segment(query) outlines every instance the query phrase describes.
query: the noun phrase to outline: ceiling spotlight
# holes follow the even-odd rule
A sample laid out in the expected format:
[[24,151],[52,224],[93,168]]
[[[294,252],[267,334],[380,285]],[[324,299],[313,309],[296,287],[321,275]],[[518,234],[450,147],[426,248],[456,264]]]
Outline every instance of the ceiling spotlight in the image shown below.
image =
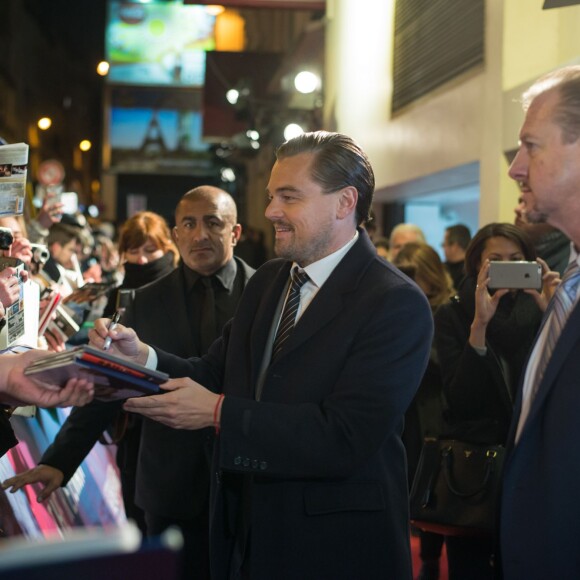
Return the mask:
[[246,136],[250,139],[254,141],[258,141],[260,139],[260,135],[258,131],[256,130],[249,130],[246,132]]
[[90,140],[85,140],[87,139],[83,140],[79,143],[79,149],[84,152],[86,152],[90,150],[92,146],[92,144]]
[[96,68],[97,73],[101,76],[105,76],[108,74],[110,66],[108,62],[106,61],[101,61],[97,66],[97,70]]
[[286,140],[289,140],[300,135],[304,133],[303,128],[299,125],[295,123],[289,123],[285,128],[283,133]]
[[236,89],[229,89],[226,94],[226,98],[229,103],[233,105],[237,104],[240,94],[238,90]]
[[302,71],[295,76],[294,83],[295,87],[300,93],[307,94],[311,93],[315,91],[320,87],[321,83],[320,78],[315,74],[311,72],[307,71]]
[[206,12],[212,16],[218,16],[224,12],[225,11],[225,7],[221,5],[206,5],[205,8]]
[[234,170],[230,167],[226,167],[222,168],[220,173],[221,177],[221,180],[225,182],[231,183],[235,182],[236,178],[236,176]]
[[52,124],[52,120],[48,117],[44,117],[40,119],[39,119],[37,123],[37,126],[42,130],[47,130]]

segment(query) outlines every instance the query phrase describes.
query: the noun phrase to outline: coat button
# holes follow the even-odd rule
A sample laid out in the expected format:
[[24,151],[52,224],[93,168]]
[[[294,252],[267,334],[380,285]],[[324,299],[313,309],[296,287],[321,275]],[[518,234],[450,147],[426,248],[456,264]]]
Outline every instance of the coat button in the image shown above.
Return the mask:
[[250,460],[249,458],[245,458],[242,463],[243,467],[248,467],[250,464]]
[[266,470],[268,466],[266,461],[261,461],[259,465],[260,470]]
[[236,456],[234,460],[234,465],[240,465],[242,461],[242,458],[240,456]]
[[251,465],[253,469],[257,469],[259,465],[259,464],[258,460],[254,459],[256,460],[252,460]]

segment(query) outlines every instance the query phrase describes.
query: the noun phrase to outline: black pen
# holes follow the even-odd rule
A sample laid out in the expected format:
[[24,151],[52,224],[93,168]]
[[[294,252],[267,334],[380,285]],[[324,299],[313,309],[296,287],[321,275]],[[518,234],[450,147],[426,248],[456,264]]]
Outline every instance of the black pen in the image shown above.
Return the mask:
[[[114,330],[118,323],[121,317],[121,311],[117,310],[114,314],[108,327],[108,330]],[[112,343],[112,339],[110,336],[106,336],[103,348],[104,351],[108,350]]]

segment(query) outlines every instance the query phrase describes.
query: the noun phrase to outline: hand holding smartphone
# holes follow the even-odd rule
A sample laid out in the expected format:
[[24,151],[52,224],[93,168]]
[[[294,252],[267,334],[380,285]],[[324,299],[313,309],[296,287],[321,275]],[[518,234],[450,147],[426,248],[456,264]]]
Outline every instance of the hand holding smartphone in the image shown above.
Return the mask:
[[538,262],[516,261],[491,261],[488,274],[489,278],[488,289],[533,289],[540,292],[542,288],[542,267]]

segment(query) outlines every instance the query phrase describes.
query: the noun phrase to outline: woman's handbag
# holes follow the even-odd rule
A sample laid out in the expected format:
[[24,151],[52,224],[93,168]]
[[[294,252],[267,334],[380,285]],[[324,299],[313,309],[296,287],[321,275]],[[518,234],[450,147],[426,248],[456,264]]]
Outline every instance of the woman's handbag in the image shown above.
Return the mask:
[[422,530],[448,535],[488,535],[494,532],[502,466],[504,457],[504,447],[496,445],[473,444],[451,439],[425,439],[410,495],[410,507],[411,523]]

